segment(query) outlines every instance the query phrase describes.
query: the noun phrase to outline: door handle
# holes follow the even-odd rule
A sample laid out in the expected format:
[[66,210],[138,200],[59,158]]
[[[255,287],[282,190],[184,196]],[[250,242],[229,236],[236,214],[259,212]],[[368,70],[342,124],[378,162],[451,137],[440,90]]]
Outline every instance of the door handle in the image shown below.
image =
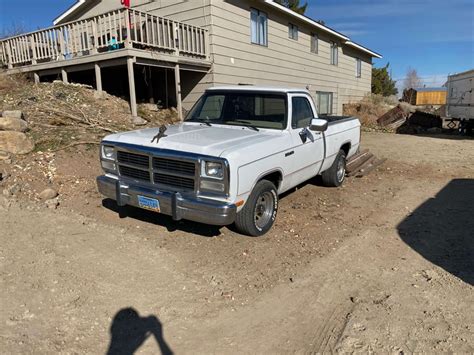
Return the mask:
[[294,151],[289,152],[285,153],[285,157],[288,157],[294,154]]

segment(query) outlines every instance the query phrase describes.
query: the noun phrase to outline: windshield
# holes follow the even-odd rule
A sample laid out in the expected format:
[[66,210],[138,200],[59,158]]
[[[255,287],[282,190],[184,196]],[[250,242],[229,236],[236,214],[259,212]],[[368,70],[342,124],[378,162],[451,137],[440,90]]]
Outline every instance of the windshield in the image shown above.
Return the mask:
[[213,91],[207,93],[200,99],[189,113],[186,119],[189,122],[202,122],[208,124],[218,124],[244,126],[251,128],[256,128],[275,129],[282,130],[286,128],[287,122],[287,102],[285,94],[279,94],[252,92],[239,92]]

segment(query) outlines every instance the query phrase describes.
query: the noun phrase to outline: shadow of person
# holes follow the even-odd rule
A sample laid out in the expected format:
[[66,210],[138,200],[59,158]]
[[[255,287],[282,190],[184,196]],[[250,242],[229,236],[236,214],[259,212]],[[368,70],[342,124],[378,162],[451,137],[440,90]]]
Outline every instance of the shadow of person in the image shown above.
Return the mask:
[[134,354],[144,343],[150,336],[154,337],[162,354],[173,354],[163,337],[163,333],[162,326],[157,317],[153,316],[145,317],[141,317],[135,309],[131,308],[126,308],[119,311],[115,316],[110,329],[111,335],[111,339],[107,355],[123,355]]
[[425,202],[399,224],[397,229],[402,240],[426,259],[469,284],[474,286],[474,179],[454,179],[448,184],[434,197]]

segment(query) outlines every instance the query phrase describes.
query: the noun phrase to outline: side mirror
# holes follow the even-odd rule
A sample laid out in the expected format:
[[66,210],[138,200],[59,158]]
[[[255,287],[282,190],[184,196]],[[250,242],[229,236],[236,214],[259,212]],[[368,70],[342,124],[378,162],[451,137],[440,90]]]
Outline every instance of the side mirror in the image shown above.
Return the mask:
[[328,121],[323,119],[322,119],[315,118],[311,120],[309,128],[312,131],[321,132],[325,132],[328,128]]

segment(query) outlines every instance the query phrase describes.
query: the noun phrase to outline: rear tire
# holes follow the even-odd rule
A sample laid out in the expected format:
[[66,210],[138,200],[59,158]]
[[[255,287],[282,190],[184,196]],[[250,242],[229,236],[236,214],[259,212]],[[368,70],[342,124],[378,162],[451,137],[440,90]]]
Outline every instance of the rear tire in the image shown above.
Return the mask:
[[235,225],[239,233],[255,237],[264,235],[271,229],[276,219],[278,208],[278,197],[277,190],[274,184],[267,180],[262,180],[257,183],[245,205],[240,212],[237,213]]
[[332,166],[327,170],[322,173],[322,179],[324,186],[329,187],[338,187],[342,185],[345,179],[346,169],[346,153],[342,150],[340,150]]

